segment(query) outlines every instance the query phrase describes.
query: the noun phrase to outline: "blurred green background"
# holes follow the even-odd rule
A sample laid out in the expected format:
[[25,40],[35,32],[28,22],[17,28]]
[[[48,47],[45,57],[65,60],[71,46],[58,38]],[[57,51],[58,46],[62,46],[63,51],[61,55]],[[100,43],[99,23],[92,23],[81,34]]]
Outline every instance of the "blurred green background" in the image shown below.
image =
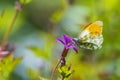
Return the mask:
[[[16,44],[15,57],[22,56],[23,56],[23,59],[21,63],[14,70],[11,74],[10,80],[36,80],[38,79],[34,79],[39,76],[47,78],[50,78],[51,72],[51,71],[57,62],[59,58],[62,51],[63,47],[62,45],[56,42],[56,38],[61,36],[62,34],[66,34],[72,37],[77,37],[80,32],[82,27],[91,22],[93,22],[99,20],[103,21],[104,25],[103,27],[103,31],[104,41],[101,49],[99,50],[94,51],[84,50],[79,49],[79,54],[75,54],[75,52],[71,50],[70,51],[67,57],[67,64],[71,64],[72,68],[72,69],[76,71],[71,75],[70,80],[120,80],[120,36],[119,38],[120,30],[120,11],[119,7],[120,3],[120,0],[33,0],[32,2],[26,5],[25,6],[18,16],[11,33],[9,39],[9,43],[14,43]],[[4,16],[0,18],[0,40],[2,40],[4,34],[6,29],[10,23],[15,12],[15,2],[18,0],[0,0],[0,14],[1,16],[4,11]]]

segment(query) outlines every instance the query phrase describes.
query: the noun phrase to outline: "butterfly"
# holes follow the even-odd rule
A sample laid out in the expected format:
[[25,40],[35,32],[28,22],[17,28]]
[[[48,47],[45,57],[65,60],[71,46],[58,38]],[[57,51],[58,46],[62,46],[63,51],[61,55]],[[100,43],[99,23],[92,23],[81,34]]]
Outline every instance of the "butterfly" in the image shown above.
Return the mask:
[[102,21],[96,21],[94,22],[89,24],[83,27],[83,28],[78,37],[79,38],[73,38],[73,40],[77,45],[77,46],[81,48],[93,50],[98,49],[102,47],[101,45],[103,42],[103,37],[102,33],[103,23]]

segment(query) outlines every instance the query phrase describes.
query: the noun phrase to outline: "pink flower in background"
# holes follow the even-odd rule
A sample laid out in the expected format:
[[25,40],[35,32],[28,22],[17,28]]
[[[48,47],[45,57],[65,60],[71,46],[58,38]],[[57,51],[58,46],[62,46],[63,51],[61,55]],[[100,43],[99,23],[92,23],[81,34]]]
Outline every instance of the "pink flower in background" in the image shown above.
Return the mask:
[[8,51],[4,51],[1,46],[0,48],[0,57],[8,55],[10,52]]

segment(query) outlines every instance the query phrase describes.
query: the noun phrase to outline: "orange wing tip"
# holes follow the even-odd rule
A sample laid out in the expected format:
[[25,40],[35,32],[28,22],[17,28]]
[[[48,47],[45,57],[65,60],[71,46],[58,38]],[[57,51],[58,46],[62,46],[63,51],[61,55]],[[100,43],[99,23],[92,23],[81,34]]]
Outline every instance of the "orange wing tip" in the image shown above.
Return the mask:
[[96,21],[95,23],[99,24],[102,28],[103,25],[103,22],[101,21]]

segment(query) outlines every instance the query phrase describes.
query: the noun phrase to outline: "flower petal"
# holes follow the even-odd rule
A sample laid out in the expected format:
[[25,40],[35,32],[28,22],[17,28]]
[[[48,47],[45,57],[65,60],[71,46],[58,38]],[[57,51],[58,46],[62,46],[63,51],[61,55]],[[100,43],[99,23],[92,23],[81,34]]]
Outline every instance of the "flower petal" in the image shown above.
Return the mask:
[[78,48],[74,46],[73,48],[76,53],[78,53]]
[[62,35],[64,39],[63,41],[61,38],[57,38],[57,41],[63,44],[66,49],[73,49],[77,54],[78,52],[78,50],[76,46],[74,45],[75,43],[72,38],[64,34]]
[[65,41],[65,44],[67,44],[71,42],[72,42],[72,38],[68,37],[67,35],[63,34],[63,37]]
[[65,43],[62,39],[58,38],[57,37],[57,41],[65,45]]
[[0,51],[2,51],[2,48],[0,46]]
[[66,48],[73,49],[77,54],[78,52],[78,48],[76,46],[72,45]]
[[7,51],[0,51],[0,56],[4,56],[10,53]]

